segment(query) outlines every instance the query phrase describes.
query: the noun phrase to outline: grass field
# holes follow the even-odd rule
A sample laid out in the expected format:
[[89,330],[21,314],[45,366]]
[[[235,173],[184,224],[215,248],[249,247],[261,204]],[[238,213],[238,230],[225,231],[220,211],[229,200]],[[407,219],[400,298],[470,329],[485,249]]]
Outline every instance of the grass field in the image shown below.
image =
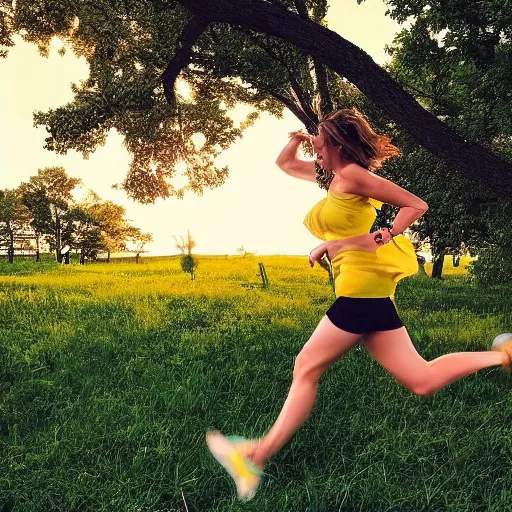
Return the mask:
[[[200,257],[195,281],[180,271],[179,258],[141,258],[141,264],[125,263],[58,266],[49,261],[38,265],[28,261],[0,265],[0,512],[11,511],[259,511],[512,511],[512,380],[499,368],[486,369],[463,379],[424,399],[398,385],[359,345],[323,376],[313,415],[292,441],[268,463],[266,476],[253,502],[238,503],[232,483],[207,450],[203,439],[208,428],[250,437],[263,435],[278,414],[291,382],[294,358],[334,299],[324,270],[309,267],[306,257]],[[496,334],[512,331],[510,285],[480,290],[470,283],[463,266],[452,269],[447,258],[444,282],[419,275],[399,283],[396,304],[418,351],[429,360],[448,352],[487,350]],[[264,262],[271,286],[262,289],[257,262]]]

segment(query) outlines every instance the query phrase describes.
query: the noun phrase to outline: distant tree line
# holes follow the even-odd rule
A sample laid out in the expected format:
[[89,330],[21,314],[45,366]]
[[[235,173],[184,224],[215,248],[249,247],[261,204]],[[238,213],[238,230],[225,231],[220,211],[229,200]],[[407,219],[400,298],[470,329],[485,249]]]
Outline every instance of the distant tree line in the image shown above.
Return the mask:
[[0,250],[7,252],[9,263],[14,261],[16,240],[29,231],[33,232],[35,240],[36,261],[40,261],[40,248],[43,241],[55,252],[57,262],[69,263],[69,252],[63,253],[63,248],[67,246],[79,254],[79,263],[84,265],[85,259],[96,259],[99,252],[106,252],[108,262],[112,252],[126,250],[129,242],[136,244],[137,252],[142,252],[144,245],[152,240],[152,236],[131,225],[129,220],[125,219],[126,212],[125,208],[108,200],[103,200],[91,190],[81,202],[74,202],[72,192],[82,181],[67,175],[64,167],[48,167],[38,170],[37,175],[30,177],[29,181],[22,183],[15,189],[0,190]]

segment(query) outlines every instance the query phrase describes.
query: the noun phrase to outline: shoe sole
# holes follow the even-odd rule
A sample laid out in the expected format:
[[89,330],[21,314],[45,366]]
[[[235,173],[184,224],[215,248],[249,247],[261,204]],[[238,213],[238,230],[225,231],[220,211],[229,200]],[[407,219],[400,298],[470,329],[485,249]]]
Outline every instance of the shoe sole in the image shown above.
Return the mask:
[[495,337],[491,346],[491,350],[495,350],[504,343],[508,341],[512,341],[512,333],[504,333]]

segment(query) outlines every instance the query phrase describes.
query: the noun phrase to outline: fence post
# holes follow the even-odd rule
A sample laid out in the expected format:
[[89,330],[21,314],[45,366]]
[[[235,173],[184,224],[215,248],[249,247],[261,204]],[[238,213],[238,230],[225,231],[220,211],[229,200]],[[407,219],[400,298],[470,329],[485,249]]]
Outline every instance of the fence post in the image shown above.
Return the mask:
[[259,262],[261,263],[258,263],[260,271],[261,279],[262,277],[263,286],[264,288],[268,287],[269,281],[268,283],[268,279],[265,268],[263,263]]

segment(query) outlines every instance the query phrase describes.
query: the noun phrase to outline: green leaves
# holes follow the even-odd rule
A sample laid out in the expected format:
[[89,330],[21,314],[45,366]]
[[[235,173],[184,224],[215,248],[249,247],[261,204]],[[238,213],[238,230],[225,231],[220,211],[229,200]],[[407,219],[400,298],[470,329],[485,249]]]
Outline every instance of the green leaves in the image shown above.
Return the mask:
[[[114,128],[125,137],[125,145],[133,158],[127,177],[120,186],[134,199],[143,203],[153,202],[157,197],[183,196],[187,190],[201,195],[205,187],[214,188],[224,184],[229,172],[227,168],[217,168],[213,161],[220,152],[235,142],[263,110],[280,117],[286,104],[310,128],[318,121],[314,100],[317,93],[312,60],[291,44],[270,36],[227,25],[212,24],[193,46],[190,65],[182,70],[181,77],[191,88],[191,96],[178,96],[177,107],[170,106],[164,96],[160,76],[171,60],[191,15],[175,1],[123,0],[45,0],[41,2],[21,0],[16,6],[14,31],[24,30],[26,39],[36,43],[45,54],[52,36],[59,36],[76,55],[85,57],[90,67],[90,77],[81,84],[73,85],[74,102],[34,115],[35,126],[45,126],[48,132],[44,148],[63,154],[74,148],[86,157],[105,142],[109,130]],[[327,11],[327,0],[291,1],[273,1],[286,9],[296,10],[320,24]],[[237,128],[227,112],[238,103],[250,104],[254,109]],[[187,186],[174,186],[177,166],[186,165]],[[190,139],[199,132],[207,139],[201,148],[196,148]],[[331,75],[332,84],[336,87],[339,80]]]
[[16,236],[25,230],[31,218],[31,214],[27,207],[23,204],[22,198],[19,190],[4,189],[6,190],[0,190],[0,249],[7,250],[11,264],[14,256],[14,244]]

